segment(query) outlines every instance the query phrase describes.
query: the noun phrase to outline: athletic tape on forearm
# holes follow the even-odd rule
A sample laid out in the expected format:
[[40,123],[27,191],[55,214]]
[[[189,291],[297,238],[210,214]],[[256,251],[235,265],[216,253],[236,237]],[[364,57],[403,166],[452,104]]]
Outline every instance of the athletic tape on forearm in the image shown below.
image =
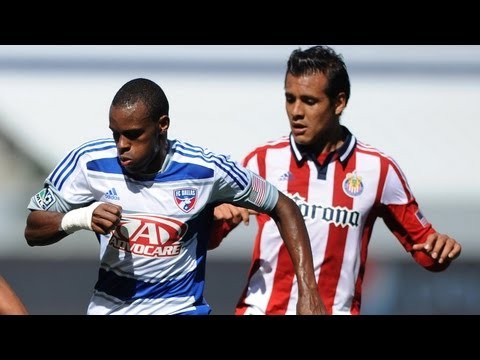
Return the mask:
[[92,220],[92,215],[95,208],[99,206],[103,202],[95,202],[88,206],[83,208],[72,210],[66,213],[62,219],[60,229],[70,234],[79,230],[85,229],[86,230],[92,230],[91,224]]

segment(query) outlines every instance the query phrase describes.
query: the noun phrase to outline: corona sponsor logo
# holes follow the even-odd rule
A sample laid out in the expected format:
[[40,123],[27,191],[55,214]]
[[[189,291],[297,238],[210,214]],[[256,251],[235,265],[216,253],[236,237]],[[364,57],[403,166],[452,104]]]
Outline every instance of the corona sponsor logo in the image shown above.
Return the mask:
[[345,207],[325,207],[321,205],[307,203],[303,197],[302,198],[297,192],[295,195],[287,194],[298,206],[304,219],[310,218],[314,220],[318,219],[327,223],[331,223],[336,226],[347,227],[347,226],[355,228],[359,226],[361,217],[360,212],[349,209]]
[[145,214],[131,214],[122,216],[122,220],[110,239],[109,245],[121,250],[138,255],[150,257],[162,257],[177,256],[181,250],[181,240],[187,231],[188,225],[176,219],[167,217]]

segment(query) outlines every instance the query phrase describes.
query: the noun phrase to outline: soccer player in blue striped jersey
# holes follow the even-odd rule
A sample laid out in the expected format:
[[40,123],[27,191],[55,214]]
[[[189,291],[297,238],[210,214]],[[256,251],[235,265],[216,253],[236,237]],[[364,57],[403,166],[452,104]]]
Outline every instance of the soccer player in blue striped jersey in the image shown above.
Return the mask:
[[45,180],[43,189],[32,197],[28,206],[30,210],[25,230],[25,238],[30,246],[42,246],[55,243],[78,230],[90,230],[94,232],[100,244],[100,265],[97,282],[87,310],[87,314],[209,314],[212,310],[203,296],[204,288],[207,244],[214,229],[213,210],[216,205],[225,202],[267,213],[274,219],[284,240],[299,279],[297,314],[325,314],[325,308],[317,292],[309,238],[300,211],[294,202],[280,192],[272,185],[227,157],[181,141],[168,139],[167,132],[170,124],[168,99],[160,86],[150,80],[140,78],[129,81],[119,89],[112,102],[109,114],[109,125],[114,138],[90,141],[72,150],[54,169]]

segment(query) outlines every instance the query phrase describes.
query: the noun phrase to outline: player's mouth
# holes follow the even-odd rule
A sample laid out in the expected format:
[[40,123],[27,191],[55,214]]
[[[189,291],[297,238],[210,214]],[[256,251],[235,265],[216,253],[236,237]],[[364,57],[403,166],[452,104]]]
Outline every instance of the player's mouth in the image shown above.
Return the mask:
[[292,126],[292,129],[291,129],[294,136],[300,136],[305,134],[307,130],[307,127],[298,125],[296,125]]
[[130,166],[133,162],[133,160],[125,157],[120,157],[120,163],[123,167],[127,167]]

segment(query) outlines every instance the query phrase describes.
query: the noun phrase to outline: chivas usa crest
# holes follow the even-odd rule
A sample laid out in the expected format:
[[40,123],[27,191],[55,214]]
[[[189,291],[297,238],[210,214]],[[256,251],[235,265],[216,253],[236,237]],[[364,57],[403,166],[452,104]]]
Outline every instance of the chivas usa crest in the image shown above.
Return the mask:
[[174,198],[177,205],[183,212],[187,213],[191,211],[194,207],[196,203],[197,199],[197,189],[191,188],[184,188],[182,189],[178,189],[174,190]]
[[344,180],[342,185],[344,191],[348,196],[353,197],[360,195],[363,191],[364,187],[361,176],[357,175],[355,171],[347,174],[345,179]]

